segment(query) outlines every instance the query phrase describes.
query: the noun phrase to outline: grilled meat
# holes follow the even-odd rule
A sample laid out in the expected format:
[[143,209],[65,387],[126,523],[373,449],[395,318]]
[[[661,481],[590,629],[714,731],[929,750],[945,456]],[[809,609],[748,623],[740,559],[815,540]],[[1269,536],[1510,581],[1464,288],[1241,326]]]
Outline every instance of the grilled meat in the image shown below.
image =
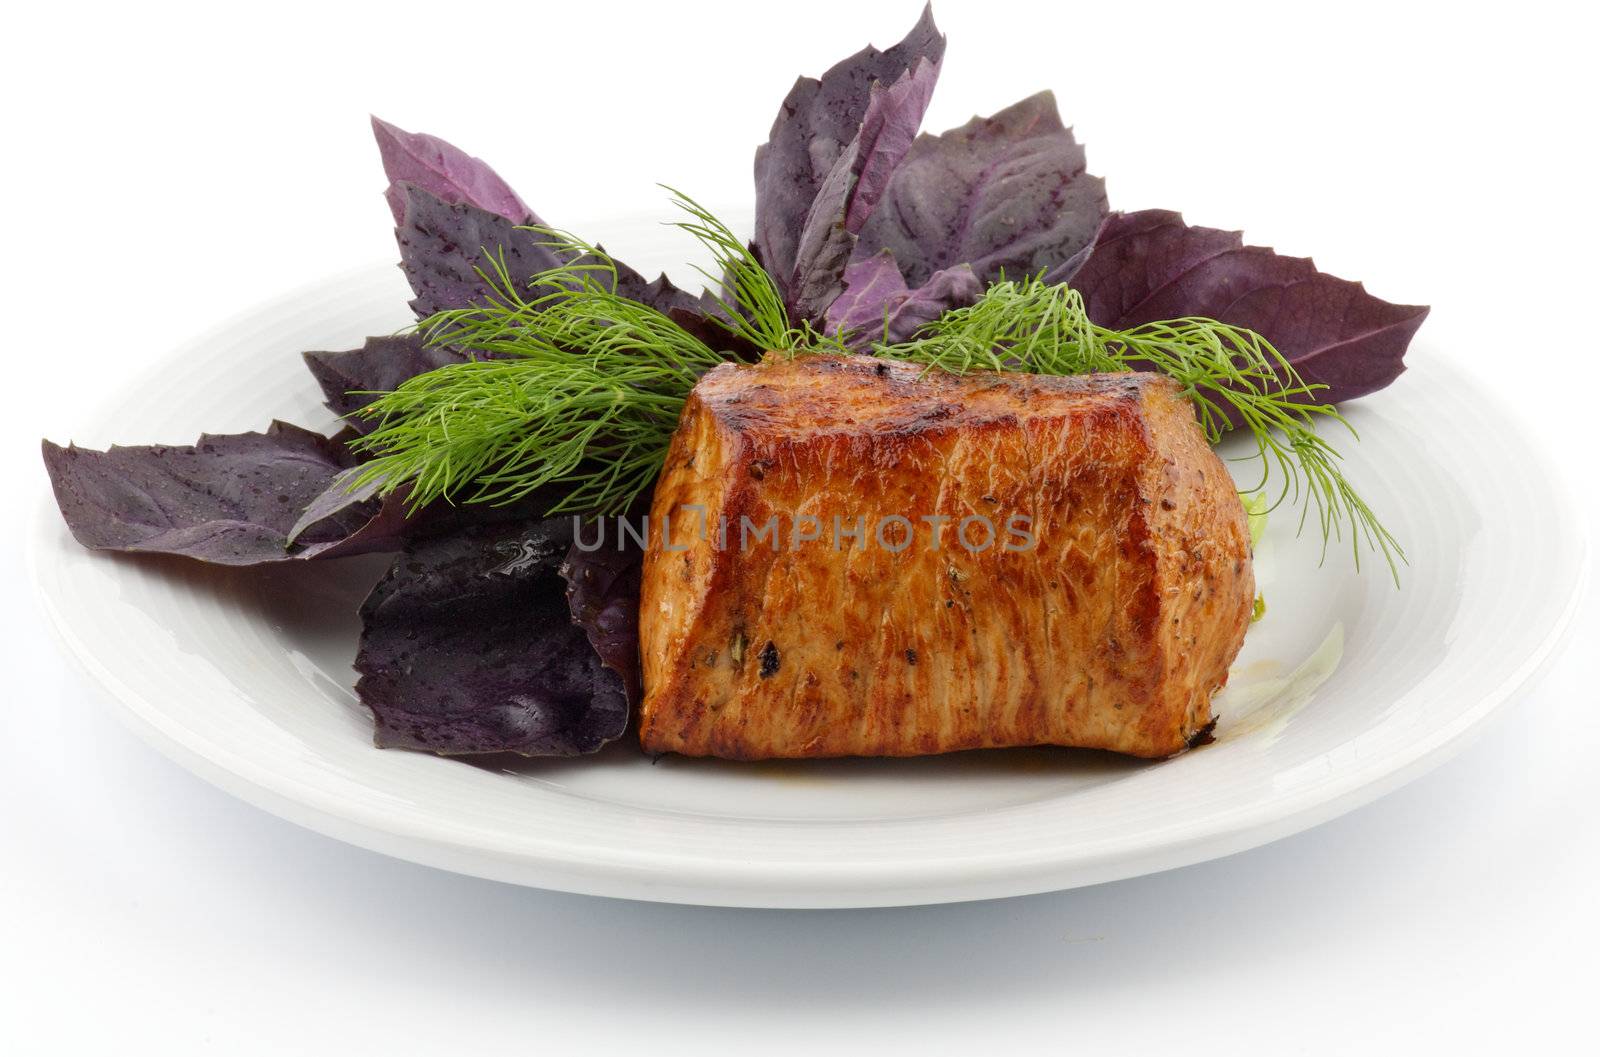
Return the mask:
[[1227,470],[1207,444],[1189,405],[1170,378],[1142,373],[1057,378],[1018,374],[952,375],[865,357],[770,357],[759,365],[722,365],[704,376],[687,402],[654,495],[640,614],[645,691],[639,731],[646,750],[744,759],[925,754],[972,748],[1044,744],[1095,747],[1149,758],[1178,753],[1211,722],[1210,704],[1242,642],[1255,594],[1245,514]]

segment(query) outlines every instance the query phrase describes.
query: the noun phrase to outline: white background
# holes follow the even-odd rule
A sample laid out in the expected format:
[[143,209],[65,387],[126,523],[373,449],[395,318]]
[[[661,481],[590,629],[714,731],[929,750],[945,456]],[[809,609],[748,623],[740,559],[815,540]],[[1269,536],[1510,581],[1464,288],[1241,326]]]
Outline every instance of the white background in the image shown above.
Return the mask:
[[[284,289],[393,253],[367,113],[444,136],[491,161],[547,220],[571,225],[608,211],[660,208],[659,179],[716,204],[748,200],[750,156],[794,75],[817,72],[869,40],[888,45],[916,18],[914,3],[804,2],[792,4],[296,4],[178,7],[39,5],[8,14],[0,97],[4,112],[5,464],[0,744],[0,1052],[137,1053],[999,1052],[1033,1042],[1056,1052],[1318,1053],[1550,1052],[1563,1038],[1592,1036],[1600,854],[1600,706],[1591,659],[1600,624],[1591,592],[1566,653],[1457,760],[1378,803],[1300,836],[1219,862],[1093,889],[986,904],[868,912],[782,913],[651,906],[514,889],[389,860],[300,830],[232,800],[169,763],[125,730],[43,630],[16,540],[45,484],[36,438],[61,439],[168,346]],[[1594,28],[1565,7],[1371,4],[944,3],[937,16],[952,40],[927,127],[940,130],[1050,86],[1119,208],[1170,207],[1366,282],[1381,297],[1435,305],[1415,356],[1450,356],[1536,420],[1592,520],[1596,278]]]

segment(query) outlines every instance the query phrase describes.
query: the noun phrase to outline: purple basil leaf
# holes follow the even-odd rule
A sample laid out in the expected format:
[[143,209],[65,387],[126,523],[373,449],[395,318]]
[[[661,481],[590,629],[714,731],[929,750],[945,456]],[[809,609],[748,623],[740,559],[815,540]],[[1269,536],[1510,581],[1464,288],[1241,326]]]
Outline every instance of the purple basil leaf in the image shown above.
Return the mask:
[[1411,339],[1429,311],[1425,306],[1391,304],[1370,295],[1360,284],[1320,273],[1310,259],[1281,256],[1266,248],[1245,246],[1240,233],[1187,225],[1176,211],[1150,210],[1113,216],[1106,224],[1090,257],[1072,280],[1095,324],[1120,330],[1161,319],[1200,315],[1254,330],[1270,340],[1308,382],[1328,385],[1313,398],[1319,403],[1351,400],[1389,385],[1404,369],[1403,357]]
[[[333,479],[323,493],[311,502],[288,532],[288,543],[299,548],[294,556],[303,559],[344,557],[360,554],[401,550],[407,538],[438,530],[430,508],[413,513],[409,508],[404,489],[379,498],[377,483],[351,490],[348,470]],[[326,531],[328,525],[344,528],[343,533]]]
[[325,489],[307,504],[287,533],[289,542],[293,542],[319,524],[332,518],[338,518],[347,513],[358,510],[370,513],[377,502],[381,482],[372,482],[353,489],[350,469],[337,473]]
[[970,267],[965,264],[938,272],[918,290],[909,290],[891,252],[887,251],[849,265],[844,274],[844,292],[829,306],[826,316],[826,332],[844,336],[848,342],[859,347],[881,340],[897,342],[909,339],[917,329],[951,309],[973,305],[983,293],[983,287]]
[[582,628],[602,662],[621,677],[630,703],[637,706],[642,696],[642,676],[638,622],[643,552],[636,546],[621,547],[602,536],[598,545],[594,546],[596,527],[590,525],[573,544],[560,571],[568,583],[567,596],[572,621]]
[[561,566],[572,542],[570,518],[479,526],[413,543],[396,561],[362,606],[364,627],[357,661],[359,698],[374,712],[376,744],[448,754],[513,753],[534,756],[569,756],[592,752],[625,732],[629,711],[621,677],[601,662],[584,631],[571,622]]
[[[421,319],[442,309],[459,308],[481,300],[488,290],[476,271],[490,263],[485,254],[504,254],[508,274],[517,283],[563,262],[545,245],[546,235],[519,228],[547,226],[488,165],[434,136],[409,133],[374,117],[371,122],[389,184],[385,193],[395,217],[403,267],[417,297],[411,305]],[[673,308],[694,309],[694,298],[675,287],[663,276],[651,282],[622,262],[618,262],[618,292],[666,312]]]
[[[440,311],[482,304],[492,291],[479,273],[480,269],[494,275],[492,264],[503,260],[508,277],[523,288],[532,275],[568,263],[548,246],[549,237],[470,204],[445,202],[421,187],[403,183],[400,188],[406,207],[395,233],[401,250],[401,265],[417,297],[410,303],[419,320]],[[665,276],[649,281],[623,262],[615,261],[618,273],[617,292],[663,311],[698,311],[700,301],[674,286]]]
[[702,298],[690,294],[675,286],[663,273],[653,280],[645,280],[642,275],[624,263],[612,257],[612,262],[617,270],[617,281],[614,289],[618,294],[656,309],[669,316],[679,312],[699,314],[703,312]]
[[[351,490],[347,470],[337,478],[308,507],[288,533],[291,544],[306,544],[293,555],[303,559],[341,557],[365,553],[400,550],[407,540],[445,534],[476,526],[538,518],[565,495],[563,486],[549,486],[517,502],[505,505],[436,501],[413,511],[409,499],[409,488],[404,484],[380,499],[381,482],[372,482]],[[360,526],[345,536],[322,530],[325,523]],[[307,542],[321,538],[325,542]]]
[[966,262],[986,285],[1003,272],[1014,278],[1043,273],[1053,282],[1063,282],[1093,244],[1107,210],[1103,180],[1086,173],[1084,150],[1060,121],[1052,94],[1044,91],[988,118],[979,118],[939,136],[921,135],[890,179],[886,194],[861,230],[855,259],[866,259],[886,248],[892,250],[910,287],[921,287],[937,272]]
[[377,423],[354,413],[376,398],[365,393],[392,391],[411,378],[450,363],[463,361],[465,357],[455,351],[426,343],[420,334],[368,338],[361,348],[342,352],[308,351],[302,355],[324,394],[326,406],[360,433],[369,432]]
[[[871,46],[830,68],[820,79],[800,77],[783,102],[766,144],[757,149],[755,162],[756,214],[754,249],[762,264],[784,288],[785,297],[793,301],[793,285],[807,222],[830,174],[849,186],[831,188],[834,200],[817,215],[851,220],[849,195],[858,179],[867,176],[866,198],[873,199],[895,160],[894,144],[905,116],[913,109],[920,122],[920,109],[911,105],[920,94],[923,107],[945,47],[945,37],[936,29],[929,6],[904,40],[883,52]],[[923,70],[899,90],[902,95],[879,102],[883,126],[858,143],[874,97],[873,85],[895,86],[923,59]],[[849,175],[834,174],[843,158]],[[816,225],[812,225],[812,240],[821,238]],[[856,156],[845,158],[854,147]]]
[[305,542],[317,534],[319,522],[309,524],[304,536],[296,539],[305,546],[295,556],[305,560],[338,558],[364,554],[399,551],[406,541],[423,533],[429,520],[412,513],[401,497],[391,495],[367,505],[351,504],[357,509],[370,512],[370,517],[358,528],[344,537],[323,542]]
[[757,362],[765,351],[759,345],[732,333],[715,320],[721,313],[720,307],[714,306],[698,306],[694,309],[672,309],[667,313],[674,322],[711,349],[728,354],[735,358],[750,362]]
[[398,186],[405,206],[396,231],[403,268],[416,296],[410,305],[420,320],[441,311],[483,303],[492,291],[477,269],[493,274],[492,263],[503,259],[508,275],[519,282],[541,271],[560,266],[563,262],[545,243],[546,236],[524,229],[502,216],[465,203],[445,202],[418,185],[403,183]]
[[887,189],[890,176],[911,148],[937,80],[939,65],[919,56],[909,70],[891,85],[873,84],[860,130],[834,165],[819,188],[801,230],[794,273],[786,284],[793,309],[804,318],[818,320],[842,289],[842,275],[854,249],[859,231]]
[[870,93],[868,106],[856,142],[859,146],[858,179],[843,220],[846,231],[858,233],[885,193],[893,173],[912,147],[938,79],[940,60],[918,57],[903,76],[890,85],[875,84]]
[[[103,452],[43,443],[43,454],[60,509],[75,538],[92,549],[181,555],[212,563],[240,566],[290,559],[288,534],[302,513],[352,461],[341,442],[298,427],[275,421],[265,433],[202,436],[194,446],[115,446]],[[300,539],[307,547],[339,541],[359,530],[373,516],[370,509],[354,506],[331,513]]]
[[468,203],[518,224],[539,222],[516,194],[486,163],[431,135],[406,132],[373,116],[371,123],[389,185],[385,193],[397,223],[402,220],[405,200],[399,185],[407,183],[423,188],[442,201]]

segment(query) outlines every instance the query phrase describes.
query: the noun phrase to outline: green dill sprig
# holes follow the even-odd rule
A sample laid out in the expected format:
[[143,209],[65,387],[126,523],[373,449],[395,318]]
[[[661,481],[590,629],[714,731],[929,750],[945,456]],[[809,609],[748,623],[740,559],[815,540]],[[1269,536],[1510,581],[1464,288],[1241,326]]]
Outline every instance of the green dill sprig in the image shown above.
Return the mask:
[[975,305],[947,312],[923,327],[908,342],[874,345],[876,355],[917,362],[955,373],[985,370],[1064,375],[1153,369],[1176,380],[1193,406],[1209,441],[1215,445],[1236,423],[1252,437],[1263,467],[1263,484],[1276,469],[1280,488],[1272,508],[1286,501],[1301,505],[1301,526],[1315,507],[1324,543],[1348,535],[1358,568],[1363,542],[1383,555],[1398,583],[1398,564],[1405,560],[1403,549],[1341,472],[1339,454],[1314,428],[1320,419],[1354,430],[1332,405],[1314,402],[1323,385],[1306,383],[1282,354],[1258,333],[1200,317],[1160,321],[1118,331],[1094,325],[1077,290],[1036,279],[995,282]]
[[352,478],[352,488],[375,484],[383,494],[407,484],[412,509],[436,500],[508,504],[548,486],[563,486],[564,494],[549,512],[621,512],[654,483],[685,398],[701,375],[724,358],[656,309],[616,294],[617,265],[599,249],[560,232],[539,229],[565,264],[543,271],[521,284],[509,276],[503,257],[479,272],[489,290],[482,303],[429,316],[417,326],[429,342],[468,350],[478,358],[424,372],[358,411],[377,426],[351,446],[370,458]]
[[794,347],[794,333],[780,292],[769,274],[758,262],[749,248],[709,211],[684,193],[666,185],[659,185],[671,195],[671,204],[689,215],[688,219],[676,221],[672,224],[694,237],[713,256],[715,270],[696,265],[695,269],[709,284],[708,289],[723,314],[711,316],[717,324],[763,350],[780,350]]
[[711,316],[712,320],[735,335],[768,352],[847,352],[846,346],[840,338],[817,331],[808,320],[793,326],[777,284],[751,251],[727,226],[691,197],[667,185],[659,185],[671,195],[671,204],[689,214],[689,219],[677,221],[673,224],[698,240],[714,259],[715,271],[698,266],[694,269],[708,281],[712,295],[723,314]]

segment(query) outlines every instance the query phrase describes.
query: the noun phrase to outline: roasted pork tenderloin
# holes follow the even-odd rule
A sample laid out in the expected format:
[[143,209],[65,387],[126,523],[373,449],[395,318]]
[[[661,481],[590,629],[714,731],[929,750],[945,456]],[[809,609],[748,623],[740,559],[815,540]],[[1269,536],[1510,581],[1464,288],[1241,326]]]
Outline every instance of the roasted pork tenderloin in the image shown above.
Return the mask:
[[1246,516],[1229,473],[1209,446],[1176,382],[1147,373],[1059,377],[989,373],[960,376],[870,357],[771,356],[759,364],[718,366],[701,380],[686,404],[653,498],[640,616],[645,695],[638,730],[645,750],[742,759],[917,755],[988,747],[1046,745],[1093,747],[1147,758],[1178,754],[1210,727],[1212,695],[1224,684],[1249,622],[1254,589]]

